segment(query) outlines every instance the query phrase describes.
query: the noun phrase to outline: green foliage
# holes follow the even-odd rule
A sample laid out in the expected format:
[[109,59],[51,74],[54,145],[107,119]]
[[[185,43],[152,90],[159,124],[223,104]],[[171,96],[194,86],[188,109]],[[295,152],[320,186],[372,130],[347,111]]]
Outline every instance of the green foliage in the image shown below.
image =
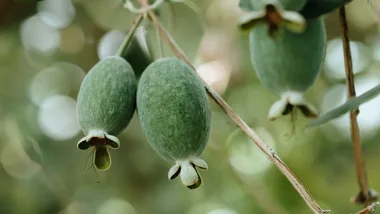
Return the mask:
[[340,117],[341,116],[351,111],[358,109],[360,105],[361,105],[371,100],[376,97],[380,94],[380,85],[378,85],[359,96],[357,97],[351,98],[342,105],[339,106],[322,115],[316,119],[310,122],[308,126],[311,127],[315,127],[323,124]]

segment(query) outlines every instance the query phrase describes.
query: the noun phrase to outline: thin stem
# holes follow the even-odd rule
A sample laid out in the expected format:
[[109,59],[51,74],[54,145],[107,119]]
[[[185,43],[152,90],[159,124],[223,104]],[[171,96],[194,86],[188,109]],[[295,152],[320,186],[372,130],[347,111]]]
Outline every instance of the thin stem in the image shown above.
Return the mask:
[[[213,90],[208,84],[203,81],[207,92],[210,96],[223,110],[234,122],[238,126],[244,131],[247,135],[266,155],[275,165],[283,174],[289,181],[301,196],[313,212],[319,214],[328,213],[331,211],[326,211],[321,208],[313,198],[308,191],[284,162],[280,158],[272,148],[268,145],[246,124],[231,108],[221,97],[218,93]],[[195,70],[194,66],[191,64],[183,52],[178,46],[170,35],[166,30],[160,23],[157,16],[151,12],[147,12],[152,21],[155,27],[159,29],[161,34],[161,37],[165,40],[176,55],[179,58],[189,65],[193,70]]]
[[367,207],[356,213],[357,214],[371,214],[375,213],[376,209],[380,206],[380,202],[375,202],[373,203]]
[[133,38],[133,37],[138,26],[139,26],[143,19],[143,14],[139,14],[133,22],[131,27],[127,35],[123,41],[123,42],[119,48],[117,52],[118,57],[119,56],[122,56],[125,52],[129,44]]
[[160,33],[158,29],[156,29],[156,36],[158,45],[159,53],[159,57],[162,58],[165,56],[164,53],[163,45],[161,43]]
[[[357,116],[359,112],[357,111],[351,111],[350,115],[351,137],[353,146],[355,163],[357,176],[358,181],[361,193],[364,199],[363,201],[358,200],[358,202],[362,203],[367,206],[370,202],[369,191],[367,182],[367,178],[361,142],[360,132],[357,120]],[[345,8],[344,6],[339,9],[340,20],[340,24],[344,51],[344,56],[346,76],[346,80],[348,95],[348,99],[356,96],[354,81],[354,77],[352,67],[352,60],[350,46],[349,41],[347,20],[346,17]]]

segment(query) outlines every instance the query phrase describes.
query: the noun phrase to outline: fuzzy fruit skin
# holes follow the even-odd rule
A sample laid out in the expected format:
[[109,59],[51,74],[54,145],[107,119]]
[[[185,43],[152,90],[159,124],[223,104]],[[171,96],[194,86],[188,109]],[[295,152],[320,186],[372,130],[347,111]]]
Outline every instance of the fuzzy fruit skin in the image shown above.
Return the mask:
[[137,93],[137,110],[141,125],[151,147],[164,159],[170,161],[187,160],[191,158],[200,156],[204,149],[209,139],[211,120],[211,113],[207,95],[203,85],[201,81],[187,64],[177,58],[158,59],[146,69],[141,76]]
[[132,68],[129,63],[119,56],[112,56],[99,61],[89,72],[83,80],[78,96],[77,103],[77,113],[79,121],[83,131],[86,135],[92,130],[100,130],[110,135],[117,135],[126,128],[134,113],[136,105],[135,103],[137,87],[136,79]]
[[302,92],[306,91],[314,82],[320,72],[321,66],[324,56],[326,39],[324,26],[322,18],[312,20],[308,20],[305,32],[298,34],[292,33],[285,29],[282,36],[275,41],[267,36],[266,26],[258,26],[251,31],[250,36],[250,45],[251,61],[260,81],[270,90],[276,94],[281,96],[283,93],[291,91]]
[[300,12],[300,14],[304,16],[307,19],[312,19],[328,13],[331,12],[336,9],[347,4],[353,0],[307,0],[307,2]]

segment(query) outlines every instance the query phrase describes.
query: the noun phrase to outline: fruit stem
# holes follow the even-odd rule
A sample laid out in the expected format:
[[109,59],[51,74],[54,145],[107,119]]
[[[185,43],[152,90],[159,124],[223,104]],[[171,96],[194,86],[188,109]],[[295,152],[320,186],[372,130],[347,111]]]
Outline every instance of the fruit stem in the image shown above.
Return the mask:
[[117,55],[121,57],[126,50],[129,44],[133,38],[135,32],[138,26],[139,26],[143,19],[143,14],[139,14],[133,22],[131,27],[128,32],[128,33],[123,41],[123,42],[119,48],[117,52]]
[[[275,165],[289,181],[297,191],[304,200],[309,207],[314,213],[319,214],[329,213],[329,210],[323,210],[318,204],[299,180],[286,164],[282,161],[275,151],[268,145],[240,118],[222,98],[218,93],[213,90],[210,86],[201,79],[203,81],[205,88],[207,92],[210,96],[222,109],[234,122],[234,123],[242,129],[247,135],[266,155]],[[189,61],[186,56],[176,43],[170,34],[160,23],[158,18],[153,12],[149,11],[147,12],[153,24],[160,32],[161,36],[166,42],[179,59],[183,60],[187,64],[195,71],[197,70],[194,67]],[[141,4],[144,0],[140,0]]]
[[[365,166],[365,164],[361,142],[360,132],[357,120],[357,117],[359,113],[358,109],[350,111],[350,118],[351,136],[354,153],[355,164],[358,182],[360,188],[360,192],[357,197],[353,199],[353,201],[367,206],[374,200],[376,199],[376,196],[370,197]],[[348,34],[348,26],[346,16],[345,7],[343,6],[339,9],[340,25],[343,45],[345,66],[346,77],[346,81],[348,94],[348,99],[356,96],[354,81],[354,77],[352,65],[352,60],[350,46],[350,40]]]

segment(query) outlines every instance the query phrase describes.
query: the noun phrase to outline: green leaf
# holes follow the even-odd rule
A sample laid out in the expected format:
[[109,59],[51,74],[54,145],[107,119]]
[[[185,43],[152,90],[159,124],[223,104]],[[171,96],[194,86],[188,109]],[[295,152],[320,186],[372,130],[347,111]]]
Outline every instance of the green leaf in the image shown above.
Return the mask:
[[94,164],[96,168],[96,169],[101,170],[107,170],[111,165],[111,160],[110,155],[108,151],[108,147],[104,145],[101,145],[97,147],[95,153]]
[[322,115],[316,119],[311,121],[307,126],[308,128],[313,127],[315,127],[323,124],[335,119],[343,115],[348,112],[352,111],[358,108],[360,105],[365,103],[371,100],[376,97],[377,97],[380,92],[380,85],[378,85],[373,88],[367,91],[361,95],[357,97],[353,98],[350,99],[340,106],[333,109]]

